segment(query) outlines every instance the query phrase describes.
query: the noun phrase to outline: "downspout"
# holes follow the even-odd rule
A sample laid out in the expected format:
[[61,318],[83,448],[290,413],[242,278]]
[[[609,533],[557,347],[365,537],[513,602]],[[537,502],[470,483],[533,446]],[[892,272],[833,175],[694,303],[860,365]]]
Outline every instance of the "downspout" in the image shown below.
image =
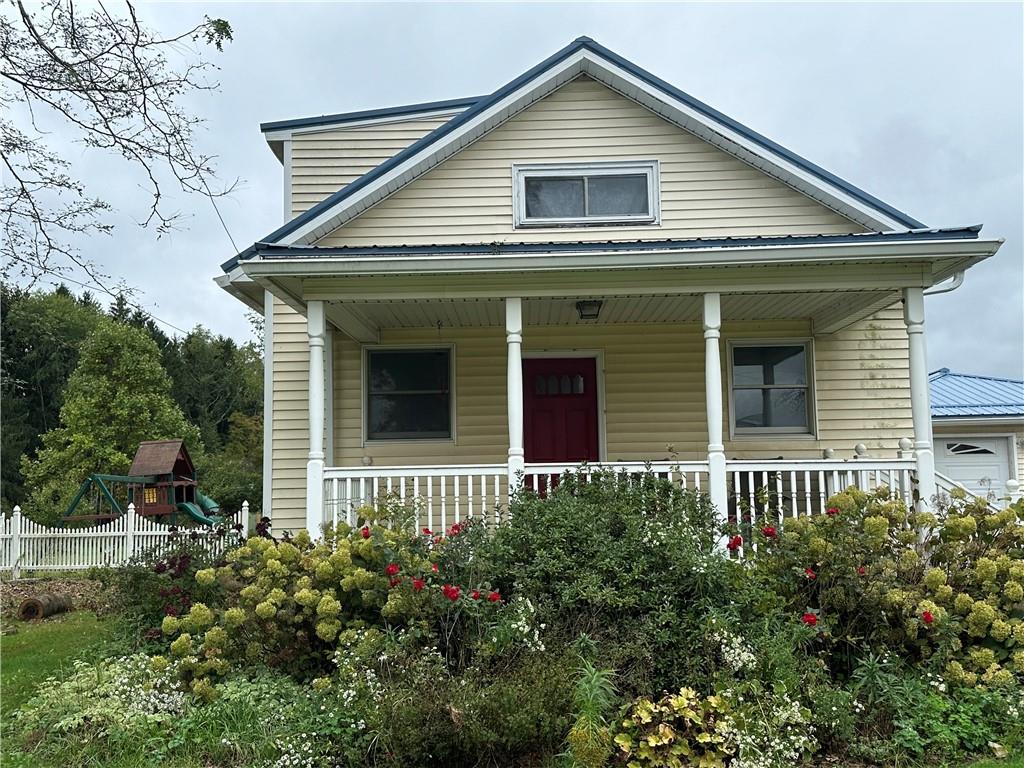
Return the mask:
[[964,282],[965,274],[965,270],[960,270],[955,272],[950,282],[937,285],[925,290],[923,295],[928,296],[951,292],[960,287]]

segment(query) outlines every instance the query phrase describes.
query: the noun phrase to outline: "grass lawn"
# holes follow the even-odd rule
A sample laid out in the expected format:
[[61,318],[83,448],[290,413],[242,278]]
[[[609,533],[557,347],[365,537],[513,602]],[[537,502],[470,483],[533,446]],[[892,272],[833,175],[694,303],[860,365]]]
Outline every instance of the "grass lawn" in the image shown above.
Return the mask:
[[102,645],[109,638],[112,631],[112,620],[97,617],[93,612],[78,611],[35,622],[25,622],[10,620],[9,624],[17,627],[17,634],[0,636],[0,651],[2,658],[0,665],[0,710],[6,713],[18,707],[30,697],[35,687],[48,677],[57,674],[84,652]]

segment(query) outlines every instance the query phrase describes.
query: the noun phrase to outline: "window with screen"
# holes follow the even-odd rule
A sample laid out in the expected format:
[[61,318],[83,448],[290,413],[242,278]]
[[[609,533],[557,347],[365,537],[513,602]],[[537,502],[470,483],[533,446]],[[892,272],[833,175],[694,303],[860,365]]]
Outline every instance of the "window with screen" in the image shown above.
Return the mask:
[[657,162],[649,161],[636,163],[519,166],[515,168],[516,226],[547,226],[646,223],[655,223],[658,217],[658,195]]

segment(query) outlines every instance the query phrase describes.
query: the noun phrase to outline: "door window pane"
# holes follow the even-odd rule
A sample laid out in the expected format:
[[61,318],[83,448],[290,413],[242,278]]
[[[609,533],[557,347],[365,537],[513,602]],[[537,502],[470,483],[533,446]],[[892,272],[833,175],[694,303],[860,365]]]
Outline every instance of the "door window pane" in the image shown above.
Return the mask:
[[372,439],[451,438],[450,349],[431,349],[426,350],[371,350],[368,354],[367,438]]
[[576,218],[585,216],[584,193],[584,180],[580,178],[541,178],[533,177],[525,180],[526,217],[531,218]]
[[587,177],[587,216],[610,216],[645,215],[649,212],[648,197],[648,186],[646,175],[612,175]]

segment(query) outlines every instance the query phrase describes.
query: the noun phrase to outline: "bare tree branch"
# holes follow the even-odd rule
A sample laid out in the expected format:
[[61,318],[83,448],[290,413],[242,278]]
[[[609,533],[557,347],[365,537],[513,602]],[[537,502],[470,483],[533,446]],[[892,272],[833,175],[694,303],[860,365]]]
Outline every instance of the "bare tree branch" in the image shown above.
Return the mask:
[[[227,21],[207,18],[190,29],[167,38],[142,26],[130,1],[123,15],[112,14],[103,3],[89,12],[78,11],[71,0],[45,0],[29,9],[22,0],[1,0],[0,23],[0,220],[3,224],[1,278],[19,276],[32,282],[46,275],[64,277],[77,273],[99,289],[107,291],[103,272],[77,252],[70,241],[80,234],[109,234],[109,203],[89,194],[84,184],[75,178],[70,161],[49,147],[38,120],[43,115],[67,126],[78,142],[89,148],[112,151],[143,171],[149,198],[148,211],[140,226],[154,226],[159,237],[179,225],[181,213],[168,209],[162,183],[171,180],[183,191],[214,198],[229,194],[235,185],[218,186],[213,167],[214,157],[195,152],[194,133],[202,121],[182,105],[190,93],[217,89],[204,78],[213,65],[202,60],[194,44],[203,42],[220,50],[232,33]],[[20,128],[10,116],[20,109],[28,118]]]

